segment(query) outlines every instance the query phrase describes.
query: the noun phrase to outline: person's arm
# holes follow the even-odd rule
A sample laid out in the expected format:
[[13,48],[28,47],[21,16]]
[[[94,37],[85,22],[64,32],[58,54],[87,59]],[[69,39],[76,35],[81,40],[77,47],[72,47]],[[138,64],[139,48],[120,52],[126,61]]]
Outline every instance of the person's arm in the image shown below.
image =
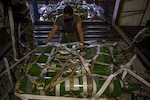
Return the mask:
[[136,34],[136,36],[134,36],[132,43],[138,43],[142,42],[145,38],[150,36],[150,28],[147,27],[143,29]]
[[57,31],[58,27],[57,25],[53,25],[53,27],[49,34],[48,33],[48,37],[45,41],[46,44],[52,39],[56,31]]
[[84,43],[84,39],[82,27],[82,23],[78,23],[77,25],[77,29],[79,36],[80,42],[83,43]]

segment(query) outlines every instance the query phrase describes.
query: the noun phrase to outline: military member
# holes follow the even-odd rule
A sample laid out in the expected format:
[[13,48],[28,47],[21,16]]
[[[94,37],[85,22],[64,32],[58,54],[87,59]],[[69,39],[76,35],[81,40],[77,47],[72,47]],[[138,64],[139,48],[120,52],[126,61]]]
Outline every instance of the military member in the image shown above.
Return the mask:
[[45,41],[45,43],[48,43],[52,38],[55,33],[59,27],[61,27],[62,37],[61,41],[59,42],[64,43],[75,42],[80,41],[82,44],[84,41],[83,33],[82,29],[82,25],[80,17],[76,14],[73,13],[73,10],[71,6],[66,6],[63,11],[63,15],[62,13],[61,15],[57,17],[55,21],[52,29],[48,36],[48,37]]

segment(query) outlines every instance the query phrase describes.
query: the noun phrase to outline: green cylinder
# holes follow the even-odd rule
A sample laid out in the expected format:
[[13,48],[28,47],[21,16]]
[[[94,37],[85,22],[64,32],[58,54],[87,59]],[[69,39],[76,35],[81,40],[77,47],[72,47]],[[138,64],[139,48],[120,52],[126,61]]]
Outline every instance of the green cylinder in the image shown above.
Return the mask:
[[133,91],[138,91],[139,89],[139,88],[138,84],[129,82],[130,83],[125,84],[124,89],[126,91],[132,92]]
[[121,50],[114,48],[113,51],[113,55],[117,55],[121,53]]
[[97,57],[96,61],[101,62],[108,64],[112,61],[112,59],[110,55],[108,55],[101,54]]
[[[56,96],[62,96],[67,95],[71,96],[72,94],[76,95],[80,95],[81,92],[83,92],[83,78],[81,77],[77,78],[74,78],[67,80],[66,81],[56,85],[54,89],[54,92]],[[87,81],[88,80],[84,81],[87,82]]]
[[120,57],[116,57],[118,58],[115,58],[115,62],[113,63],[118,64],[122,64],[126,61],[122,58]]
[[47,72],[45,76],[48,77],[54,77],[56,74],[56,72]]
[[39,57],[39,58],[37,62],[40,63],[46,63],[48,59],[48,56],[47,56],[43,54]]
[[46,47],[42,47],[38,46],[39,47],[36,47],[35,51],[36,49],[36,53],[43,53]]
[[37,64],[33,64],[31,68],[30,69],[29,74],[32,76],[40,76],[40,75],[42,71],[42,70]]
[[[95,87],[97,88],[91,91],[88,91],[89,85],[90,83],[86,80],[88,80],[87,77],[88,76],[81,76],[83,77],[75,78],[74,78],[67,80],[66,81],[56,85],[54,88],[54,89],[50,94],[50,95],[61,96],[70,96],[75,95],[79,97],[90,96],[91,96],[97,93],[98,91],[102,86],[106,80],[104,79],[100,79],[98,78],[95,80],[96,84],[92,84],[92,89],[93,88]],[[122,86],[120,81],[118,80],[113,80],[110,84],[106,89],[102,95],[102,96],[115,97],[121,96],[122,92]],[[88,95],[89,92],[93,93],[90,95]],[[85,94],[87,95],[84,95]]]
[[32,82],[26,77],[24,77],[21,82],[20,85],[19,90],[20,90],[27,94],[31,94],[32,92]]
[[30,57],[29,62],[32,63],[34,62],[37,63],[35,62],[40,63],[46,63],[48,58],[49,57],[43,54],[41,55],[32,54]]
[[[108,87],[106,89],[103,93],[102,95],[110,97],[116,97],[121,96],[122,92],[122,86],[120,80],[112,80]],[[98,79],[96,80],[97,86],[97,90],[100,89],[106,80],[104,79]]]
[[85,53],[83,56],[84,59],[88,59],[89,60],[93,59],[93,58],[96,54],[97,50],[97,46],[93,46],[95,47],[86,48]]
[[108,76],[110,72],[109,70],[109,66],[98,64],[94,64],[94,68],[92,72],[94,74],[104,75]]
[[108,53],[109,55],[110,51],[109,48],[104,46],[103,45],[100,49],[100,52]]
[[32,62],[36,61],[37,57],[37,55],[35,54],[33,54],[30,56],[29,63],[34,63]]
[[45,53],[51,53],[51,52],[53,48],[52,46],[47,46],[44,52]]

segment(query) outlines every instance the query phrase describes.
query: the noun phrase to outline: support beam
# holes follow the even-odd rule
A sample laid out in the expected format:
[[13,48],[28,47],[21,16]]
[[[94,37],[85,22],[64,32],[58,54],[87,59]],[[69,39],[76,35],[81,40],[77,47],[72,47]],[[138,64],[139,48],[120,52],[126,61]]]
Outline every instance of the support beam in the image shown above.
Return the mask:
[[148,6],[150,2],[150,0],[147,0],[146,4],[142,17],[139,24],[140,27],[142,23],[147,9],[148,9]]
[[107,16],[109,16],[110,3],[110,0],[105,0],[105,13],[103,13]]
[[49,4],[49,0],[45,0],[45,4],[48,5]]
[[94,3],[97,5],[99,5],[99,0],[94,0]]
[[37,4],[37,0],[32,0],[32,4],[34,12],[34,17],[36,22],[37,20],[37,18],[38,20],[40,16],[38,10]]

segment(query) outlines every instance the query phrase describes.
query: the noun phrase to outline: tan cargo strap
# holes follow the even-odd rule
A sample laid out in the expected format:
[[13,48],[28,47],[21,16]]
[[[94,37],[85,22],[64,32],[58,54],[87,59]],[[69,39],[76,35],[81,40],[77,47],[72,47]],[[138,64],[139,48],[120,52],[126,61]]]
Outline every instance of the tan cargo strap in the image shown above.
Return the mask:
[[63,71],[64,71],[66,65],[68,64],[69,60],[67,60],[58,73],[52,78],[51,83],[46,86],[45,89],[46,91],[48,88],[52,89],[54,85],[53,83],[60,77],[60,74],[61,76]]
[[[120,69],[115,72],[108,77],[107,79],[99,90],[96,94],[96,95],[95,95],[91,98],[91,100],[95,100],[98,98],[102,95],[102,93],[105,91],[109,84],[109,85],[113,78],[120,74],[121,73],[125,70],[128,70],[129,72],[131,72],[130,74],[132,75],[135,76],[135,74],[132,73],[133,72],[126,68],[125,66],[131,66],[131,64],[133,63],[136,57],[136,55],[134,55],[126,65],[122,65],[120,66]],[[150,84],[147,84],[147,82],[145,80],[142,79],[142,82],[144,82],[147,86],[150,86]],[[140,80],[141,78],[138,78]],[[138,75],[136,76],[137,77]],[[132,73],[132,74],[131,73]]]
[[72,76],[70,79],[70,93],[73,98],[74,85],[74,78]]

